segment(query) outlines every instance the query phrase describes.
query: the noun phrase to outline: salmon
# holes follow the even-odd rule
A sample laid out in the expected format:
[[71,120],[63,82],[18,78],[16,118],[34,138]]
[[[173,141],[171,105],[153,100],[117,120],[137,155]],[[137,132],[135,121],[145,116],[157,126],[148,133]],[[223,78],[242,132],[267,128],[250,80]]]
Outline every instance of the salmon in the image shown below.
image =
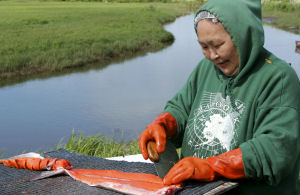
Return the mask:
[[72,168],[72,165],[68,160],[64,159],[50,158],[46,158],[36,153],[31,152],[33,153],[29,153],[16,156],[8,158],[9,159],[0,159],[0,163],[4,164],[6,166],[13,167],[21,169],[36,170],[56,170],[61,168],[68,169]]
[[32,155],[23,155],[14,157],[7,159],[0,160],[0,163],[2,163],[6,166],[25,169],[34,170],[50,170],[41,172],[41,174],[31,180],[43,179],[54,175],[65,174],[70,176],[74,179],[78,181],[82,182],[90,186],[100,187],[112,190],[121,192],[127,194],[145,194],[149,195],[156,194],[174,194],[177,190],[181,189],[181,185],[164,185],[162,179],[156,175],[143,173],[136,173],[124,172],[116,170],[106,170],[84,169],[72,169],[72,165],[68,160],[62,159],[50,158],[46,158],[39,156],[34,153],[36,157],[32,157]]
[[74,179],[82,182],[87,184],[91,186],[102,187],[108,189],[115,190],[123,193],[130,194],[145,194],[149,195],[153,194],[174,194],[177,190],[181,189],[181,185],[164,185],[162,179],[157,176],[152,174],[140,173],[136,173],[124,172],[116,170],[105,170],[83,169],[73,169],[69,170],[64,171]]

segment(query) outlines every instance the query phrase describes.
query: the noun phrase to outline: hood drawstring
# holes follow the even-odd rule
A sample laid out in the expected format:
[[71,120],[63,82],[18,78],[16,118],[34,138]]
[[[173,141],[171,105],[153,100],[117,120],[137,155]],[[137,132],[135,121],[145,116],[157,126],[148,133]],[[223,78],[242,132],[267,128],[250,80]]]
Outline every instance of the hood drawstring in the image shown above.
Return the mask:
[[234,79],[232,78],[230,78],[226,85],[225,94],[225,98],[228,94],[230,102],[233,109],[234,110],[238,112],[238,110],[234,101],[232,93],[232,88],[231,90],[232,86],[232,83],[233,85]]

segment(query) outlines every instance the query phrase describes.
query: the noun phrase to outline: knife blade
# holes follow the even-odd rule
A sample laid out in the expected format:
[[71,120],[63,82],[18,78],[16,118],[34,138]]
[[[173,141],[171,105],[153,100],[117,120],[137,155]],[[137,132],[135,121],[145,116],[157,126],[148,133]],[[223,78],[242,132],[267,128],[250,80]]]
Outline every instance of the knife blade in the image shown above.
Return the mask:
[[179,160],[178,153],[177,153],[175,145],[169,140],[167,140],[166,143],[165,151],[162,153],[158,154],[156,150],[156,143],[153,141],[149,141],[147,144],[147,149],[149,156],[149,158],[154,164],[157,174],[160,178],[164,178],[165,176],[169,171]]

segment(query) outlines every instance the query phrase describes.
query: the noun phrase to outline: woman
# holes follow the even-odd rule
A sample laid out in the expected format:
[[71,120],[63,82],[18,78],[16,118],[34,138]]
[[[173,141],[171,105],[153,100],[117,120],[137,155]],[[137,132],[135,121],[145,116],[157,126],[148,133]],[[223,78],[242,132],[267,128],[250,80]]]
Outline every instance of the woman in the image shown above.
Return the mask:
[[165,184],[180,183],[188,179],[194,179],[202,181],[212,181],[220,177],[224,177],[237,180],[240,184],[238,190],[240,194],[268,193],[275,194],[296,194],[299,170],[300,132],[299,116],[300,110],[300,91],[299,80],[294,70],[285,62],[275,56],[264,48],[264,35],[261,17],[261,0],[209,0],[195,15],[195,28],[198,39],[205,57],[196,67],[183,87],[166,105],[164,110],[144,131],[140,136],[139,145],[144,158],[148,158],[146,145],[149,140],[155,140],[158,153],[164,152],[167,137],[173,140],[182,150],[181,159],[169,172],[164,179]]

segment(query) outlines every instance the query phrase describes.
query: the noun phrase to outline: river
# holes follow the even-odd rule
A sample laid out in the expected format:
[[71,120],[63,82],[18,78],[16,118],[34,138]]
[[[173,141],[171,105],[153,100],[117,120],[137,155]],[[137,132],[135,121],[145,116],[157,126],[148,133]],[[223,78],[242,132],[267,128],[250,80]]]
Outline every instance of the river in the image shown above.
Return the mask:
[[[0,122],[1,126],[0,141],[0,150],[3,156],[7,156],[18,153],[33,151],[47,151],[55,148],[60,139],[66,143],[73,130],[82,132],[86,135],[94,135],[98,133],[120,140],[128,141],[137,138],[141,132],[163,108],[165,103],[180,89],[197,63],[203,56],[199,47],[193,27],[193,15],[188,15],[177,19],[174,23],[165,26],[165,29],[175,35],[175,42],[170,46],[157,52],[147,54],[118,63],[114,63],[103,69],[97,69],[81,72],[77,72],[45,79],[34,79],[12,85],[8,85],[0,88]],[[281,58],[292,64],[299,76],[300,74],[300,54],[295,52],[295,42],[300,36],[264,25],[265,32],[265,47]]]

